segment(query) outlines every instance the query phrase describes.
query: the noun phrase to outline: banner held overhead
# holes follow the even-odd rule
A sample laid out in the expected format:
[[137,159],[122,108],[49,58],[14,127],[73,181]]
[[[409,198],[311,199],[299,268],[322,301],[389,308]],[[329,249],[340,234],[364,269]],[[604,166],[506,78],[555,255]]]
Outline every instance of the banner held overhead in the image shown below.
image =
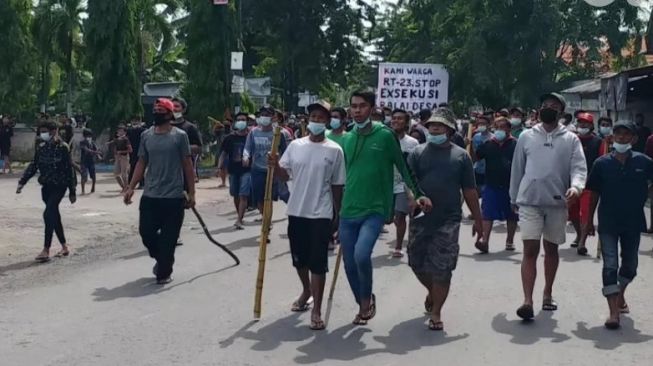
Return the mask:
[[443,65],[435,64],[389,63],[380,63],[379,68],[377,95],[377,104],[381,107],[398,108],[408,111],[417,112],[423,109],[432,109],[443,103],[448,103],[448,94],[449,74]]

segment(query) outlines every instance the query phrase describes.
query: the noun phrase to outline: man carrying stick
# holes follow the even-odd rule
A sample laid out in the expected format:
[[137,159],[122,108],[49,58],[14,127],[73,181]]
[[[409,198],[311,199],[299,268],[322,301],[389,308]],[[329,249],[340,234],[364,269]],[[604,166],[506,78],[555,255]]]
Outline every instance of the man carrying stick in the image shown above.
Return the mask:
[[310,135],[291,142],[280,161],[276,155],[269,157],[269,163],[275,167],[275,175],[285,182],[292,178],[294,182],[287,209],[288,219],[288,235],[292,256],[293,265],[296,269],[303,288],[301,295],[292,305],[291,311],[299,312],[308,311],[310,296],[314,298],[314,306],[312,311],[310,329],[315,330],[324,330],[325,324],[321,317],[321,308],[328,264],[328,247],[331,236],[333,223],[332,219],[334,207],[336,212],[339,210],[346,176],[345,171],[344,155],[339,145],[325,137],[326,127],[330,120],[330,104],[321,101],[308,106],[309,120],[307,127]]

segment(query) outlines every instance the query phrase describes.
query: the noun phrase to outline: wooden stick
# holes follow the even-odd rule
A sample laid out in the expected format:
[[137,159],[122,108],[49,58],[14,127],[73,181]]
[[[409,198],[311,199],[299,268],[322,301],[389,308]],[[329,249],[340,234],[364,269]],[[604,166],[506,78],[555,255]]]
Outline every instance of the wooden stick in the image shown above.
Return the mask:
[[469,143],[466,148],[469,155],[471,156],[472,145],[473,133],[473,125],[471,121],[468,123],[467,138],[467,139]]
[[338,251],[336,259],[331,287],[330,290],[328,300],[332,300],[335,290],[338,276],[341,262],[342,258],[342,245],[339,245]]
[[[259,248],[259,262],[256,283],[256,288],[254,310],[254,319],[260,319],[261,315],[262,295],[265,269],[267,252],[267,244],[271,224],[272,208],[272,192],[274,177],[274,167],[268,165],[267,172],[263,211],[263,217]],[[274,132],[271,150],[271,155],[277,155],[280,141],[280,127],[275,127]]]

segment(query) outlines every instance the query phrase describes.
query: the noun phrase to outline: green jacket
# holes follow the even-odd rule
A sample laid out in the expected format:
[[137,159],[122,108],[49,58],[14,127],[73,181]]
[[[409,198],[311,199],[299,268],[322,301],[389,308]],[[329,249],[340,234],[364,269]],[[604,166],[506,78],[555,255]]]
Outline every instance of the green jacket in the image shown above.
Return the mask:
[[342,141],[342,146],[345,156],[347,175],[344,194],[340,216],[344,218],[358,218],[380,213],[387,219],[391,217],[393,208],[394,167],[396,166],[402,177],[404,182],[417,198],[423,196],[416,185],[415,180],[408,169],[398,141],[391,130],[379,123],[374,123],[371,131],[366,135],[360,134],[358,130],[354,130],[346,135]]
[[342,134],[338,135],[331,133],[333,132],[329,130],[328,132],[327,130],[326,137],[331,140],[335,142],[342,147],[343,147],[343,141],[346,135],[347,137],[348,133],[349,132],[343,132]]

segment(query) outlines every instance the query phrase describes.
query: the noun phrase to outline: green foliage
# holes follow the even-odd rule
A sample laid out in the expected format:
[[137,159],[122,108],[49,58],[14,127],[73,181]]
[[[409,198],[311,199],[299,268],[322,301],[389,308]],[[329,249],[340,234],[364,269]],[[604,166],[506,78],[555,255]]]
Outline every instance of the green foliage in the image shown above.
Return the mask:
[[0,50],[0,113],[9,113],[17,115],[26,111],[34,110],[34,77],[37,69],[34,57],[34,49],[30,35],[31,9],[31,0],[1,0],[0,5]]
[[467,105],[479,103],[486,106],[499,107],[512,103],[533,104],[540,92],[555,89],[569,81],[592,77],[604,71],[606,46],[613,57],[620,59],[621,49],[641,31],[642,25],[637,16],[637,9],[624,2],[617,2],[600,10],[591,7],[582,0],[553,0],[549,1],[529,0],[415,0],[394,8],[377,32],[379,56],[389,61],[444,63],[449,70],[451,79],[451,99]]
[[91,105],[94,124],[93,128],[110,127],[116,126],[121,120],[130,118],[133,114],[140,114],[142,109],[140,101],[141,92],[140,85],[136,69],[136,38],[134,22],[135,4],[136,0],[113,0],[109,2],[104,0],[88,0],[88,13],[89,17],[85,24],[85,34],[88,53],[89,67],[93,74],[93,81],[91,89]]

